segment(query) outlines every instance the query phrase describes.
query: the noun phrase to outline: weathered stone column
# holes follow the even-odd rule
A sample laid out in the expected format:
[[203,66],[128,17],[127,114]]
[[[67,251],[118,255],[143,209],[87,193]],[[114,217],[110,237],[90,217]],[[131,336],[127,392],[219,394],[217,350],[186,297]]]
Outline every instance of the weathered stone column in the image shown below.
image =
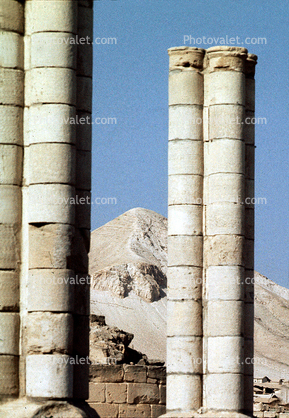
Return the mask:
[[[254,105],[252,76],[257,57],[247,53],[246,48],[228,47],[212,47],[205,52],[196,48],[170,48],[169,103],[170,107],[169,138],[169,170],[168,293],[167,384],[167,414],[163,417],[243,417],[252,415],[253,385],[253,283],[245,277],[253,277],[253,261],[254,217],[252,206],[247,206],[245,196],[252,198],[254,194],[253,184],[254,174],[254,134],[251,124],[245,125],[245,116],[253,116]],[[250,358],[251,364],[246,365],[246,357]],[[202,300],[202,312],[198,309]]]
[[25,209],[23,215],[23,247],[27,249],[22,255],[27,262],[22,273],[21,297],[23,306],[22,317],[22,352],[26,375],[22,393],[31,398],[73,398],[73,365],[70,360],[73,353],[73,337],[74,285],[71,281],[74,277],[74,269],[72,264],[73,242],[75,234],[75,158],[75,126],[67,122],[76,115],[76,45],[69,42],[77,33],[77,1],[48,1],[28,0],[25,6],[25,71],[25,154],[23,202]]
[[203,76],[201,72],[203,63],[204,49],[182,47],[169,49],[170,61],[169,88],[169,197],[168,220],[168,297],[167,320],[167,416],[183,416],[182,412],[195,411],[202,405],[202,302],[203,230],[202,220],[203,172],[203,136],[202,129],[203,97]]
[[241,412],[244,408],[243,399],[243,375],[244,345],[242,323],[244,308],[243,300],[244,258],[243,254],[245,226],[244,206],[245,182],[245,149],[243,127],[245,100],[245,61],[248,51],[244,48],[214,47],[207,50],[208,63],[205,80],[205,100],[208,107],[208,137],[205,143],[205,173],[207,177],[205,185],[206,204],[205,209],[205,239],[204,243],[205,285],[204,309],[206,319],[204,353],[206,364],[204,374],[204,409],[215,413],[219,411]]
[[0,259],[0,399],[11,398],[18,395],[19,387],[18,367],[19,363],[19,282],[20,260],[21,204],[22,161],[23,147],[23,89],[24,85],[23,58],[23,41],[24,19],[23,4],[13,0],[0,0],[0,122],[1,126],[0,133],[0,240],[1,244]]
[[[0,0],[0,113],[2,129],[0,135],[0,234],[2,245],[0,260],[0,409],[0,417],[27,418],[42,412],[48,415],[81,417],[94,415],[90,412],[84,413],[87,408],[83,400],[88,398],[89,299],[88,258],[90,231],[91,123],[86,117],[91,114],[92,88],[92,50],[93,2],[89,0],[53,0],[49,1],[29,0],[24,1]],[[24,151],[24,164],[22,170],[22,155]],[[22,31],[25,20],[25,37]]]
[[254,251],[254,198],[255,144],[255,82],[254,77],[257,60],[257,56],[252,54],[248,54],[245,67],[246,83],[245,121],[244,128],[245,150],[245,241],[244,256],[245,272],[244,295],[244,314],[243,318],[244,328],[244,343],[245,347],[244,358],[244,409],[248,414],[253,413],[253,391],[254,351]]

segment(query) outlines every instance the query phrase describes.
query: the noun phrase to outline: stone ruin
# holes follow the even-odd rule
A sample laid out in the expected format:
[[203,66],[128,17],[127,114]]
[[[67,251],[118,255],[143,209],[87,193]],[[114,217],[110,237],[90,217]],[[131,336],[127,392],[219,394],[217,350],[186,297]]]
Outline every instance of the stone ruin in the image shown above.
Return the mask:
[[254,196],[254,124],[250,123],[254,115],[255,103],[254,74],[257,57],[244,48],[220,46],[206,50],[189,47],[169,48],[170,63],[169,84],[169,177],[168,244],[167,369],[167,413],[164,417],[225,417],[240,417],[251,416],[253,411],[253,384],[254,266],[254,206],[251,201]]
[[92,40],[93,18],[92,1],[86,0],[21,1],[11,0],[0,0],[0,115],[1,121],[0,146],[1,150],[0,175],[0,234],[1,240],[0,269],[0,323],[1,333],[0,356],[0,392],[1,396],[0,417],[21,417],[43,416],[70,417],[96,416],[95,412],[82,412],[89,407],[84,402],[88,397],[89,364],[74,365],[72,361],[76,356],[86,358],[89,354],[89,283],[87,279],[90,238],[91,142],[91,124],[74,123],[82,118],[90,120],[92,97],[92,44],[74,41],[81,39]]
[[[91,0],[0,0],[0,108],[1,122],[0,145],[0,234],[2,245],[0,257],[0,392],[1,396],[0,417],[23,418],[51,416],[58,418],[97,417],[95,411],[84,401],[88,399],[89,365],[85,359],[89,356],[89,305],[88,256],[90,240],[91,136],[91,123],[75,123],[82,118],[88,122],[91,114],[92,88],[92,46],[91,42],[78,43],[76,39],[92,40],[93,13]],[[244,282],[245,278],[253,278],[254,262],[254,206],[249,201],[254,195],[254,125],[243,121],[254,116],[254,69],[257,58],[244,48],[216,47],[204,49],[182,47],[170,49],[169,103],[170,107],[169,151],[169,233],[167,371],[167,412],[163,417],[251,417],[253,401],[253,364],[244,364],[244,358],[253,358],[253,280]],[[123,384],[129,386],[131,371],[119,370]],[[149,370],[143,370],[147,385],[154,378]],[[163,394],[157,399],[161,406],[156,414],[164,412]],[[121,416],[137,416],[131,409]],[[156,385],[162,385],[163,381],[157,376]],[[85,360],[76,364],[75,358]]]
[[137,364],[142,365],[149,364],[149,361],[146,355],[130,347],[129,346],[133,339],[134,335],[119,329],[120,328],[108,326],[105,321],[105,317],[92,314],[90,317],[90,343],[89,358],[92,364]]
[[143,416],[149,418],[156,418],[166,411],[166,369],[163,362],[158,360],[149,360],[147,356],[135,350],[129,346],[135,335],[121,330],[116,327],[107,326],[103,316],[91,315],[90,346],[90,353],[89,357],[91,361],[89,385],[89,397],[88,402],[90,406],[96,410],[100,417],[108,417],[112,418],[121,417],[138,417]]

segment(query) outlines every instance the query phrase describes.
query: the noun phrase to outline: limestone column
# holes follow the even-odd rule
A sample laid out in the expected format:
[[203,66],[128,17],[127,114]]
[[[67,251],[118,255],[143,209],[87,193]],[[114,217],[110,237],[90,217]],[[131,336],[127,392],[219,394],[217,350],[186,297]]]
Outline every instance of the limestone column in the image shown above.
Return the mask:
[[85,364],[77,364],[74,368],[74,398],[81,399],[88,399],[89,365],[87,361],[89,354],[89,339],[90,287],[90,279],[88,275],[88,255],[90,244],[91,176],[91,127],[92,122],[91,118],[92,106],[92,53],[93,31],[93,1],[86,1],[79,1],[78,8],[78,40],[85,40],[85,42],[77,45],[77,73],[76,84],[77,88],[76,99],[76,112],[77,116],[76,135],[76,194],[79,203],[76,206],[76,231],[74,249],[74,254],[75,263],[74,267],[78,281],[75,287],[74,343],[74,355],[86,359]]
[[19,361],[19,288],[20,253],[21,213],[21,192],[22,170],[23,138],[22,132],[23,112],[23,89],[24,83],[23,60],[23,31],[24,19],[23,6],[20,2],[13,0],[0,0],[0,123],[1,127],[0,134],[0,240],[1,244],[0,259],[0,398],[3,399],[17,396],[19,389],[18,367]]
[[77,49],[74,41],[77,34],[77,2],[70,0],[47,1],[27,0],[25,6],[25,129],[24,137],[25,151],[24,158],[25,162],[23,183],[23,224],[22,228],[23,264],[21,289],[22,313],[22,359],[23,373],[22,392],[31,398],[64,399],[73,397],[73,363],[71,359],[73,355],[74,301],[74,283],[75,275],[73,250],[75,239],[76,131],[74,122],[76,113],[76,67]]
[[[219,417],[238,418],[252,416],[253,404],[253,334],[254,314],[253,310],[254,294],[253,286],[254,250],[254,215],[252,198],[254,194],[254,126],[246,118],[254,116],[254,70],[257,57],[251,54],[244,48],[230,47],[212,47],[205,52],[196,48],[179,47],[170,49],[169,102],[170,107],[169,138],[169,213],[168,250],[168,290],[167,385],[167,412],[163,417]],[[195,121],[200,120],[201,132]],[[202,300],[202,313],[198,310]],[[201,361],[196,368],[196,359]]]
[[207,67],[205,71],[205,103],[207,118],[207,127],[204,145],[204,170],[205,174],[204,191],[205,198],[204,215],[204,298],[203,302],[205,323],[204,328],[204,384],[203,405],[204,411],[216,416],[221,411],[226,411],[233,417],[244,412],[244,388],[243,384],[244,360],[244,342],[243,327],[244,305],[244,266],[245,218],[244,198],[245,194],[245,154],[244,127],[245,95],[245,63],[247,52],[246,48],[215,47],[207,49]]
[[255,159],[255,126],[254,122],[255,112],[255,82],[254,77],[257,60],[257,56],[253,54],[248,54],[246,62],[245,74],[246,93],[244,133],[245,145],[245,241],[244,256],[245,272],[244,295],[244,342],[245,346],[244,361],[244,409],[248,414],[253,412],[253,386],[254,358],[254,258],[254,175],[255,167],[254,163]]
[[202,211],[203,181],[203,136],[202,129],[203,97],[203,77],[202,72],[204,50],[190,47],[169,48],[170,63],[169,82],[169,197],[168,220],[168,297],[167,320],[167,412],[167,416],[184,416],[183,413],[196,410],[202,405],[202,299],[203,234]]

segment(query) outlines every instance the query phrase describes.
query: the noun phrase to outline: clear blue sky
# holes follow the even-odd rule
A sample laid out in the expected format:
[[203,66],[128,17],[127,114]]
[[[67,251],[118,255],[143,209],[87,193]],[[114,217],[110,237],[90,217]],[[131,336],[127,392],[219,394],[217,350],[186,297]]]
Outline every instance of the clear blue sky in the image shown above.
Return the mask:
[[[256,116],[267,118],[267,124],[256,125],[256,197],[266,197],[267,205],[256,205],[256,238],[255,269],[283,286],[289,287],[289,233],[288,220],[289,198],[288,83],[288,42],[289,36],[288,1],[259,0],[255,1],[203,0],[99,0],[94,2],[94,38],[117,38],[117,43],[94,45],[94,70],[93,117],[116,118],[116,123],[93,125],[93,180],[92,193],[93,199],[115,197],[117,204],[92,205],[92,230],[134,207],[145,207],[167,216],[167,142],[168,120],[168,61],[167,48],[184,45],[184,35],[190,35],[194,38],[205,37],[238,37],[243,43],[248,36],[255,45],[244,45],[250,52],[258,55],[258,64],[256,70]],[[206,48],[217,44],[207,45],[202,43],[194,46]],[[266,38],[266,43],[262,41],[257,42],[257,38]]]

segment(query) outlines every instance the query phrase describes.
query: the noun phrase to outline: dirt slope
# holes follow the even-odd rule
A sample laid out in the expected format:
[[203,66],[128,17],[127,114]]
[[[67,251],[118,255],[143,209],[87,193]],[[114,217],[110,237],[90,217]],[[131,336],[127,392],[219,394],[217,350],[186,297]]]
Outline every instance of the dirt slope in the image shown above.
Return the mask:
[[[149,358],[165,360],[166,344],[166,293],[167,237],[167,219],[151,210],[137,208],[129,211],[103,226],[92,232],[90,260],[90,273],[92,277],[91,302],[91,313],[105,316],[108,325],[115,326],[135,335],[132,344],[134,348],[146,354]],[[267,375],[270,379],[289,378],[289,290],[276,284],[260,274],[255,272],[255,377],[261,377]]]

